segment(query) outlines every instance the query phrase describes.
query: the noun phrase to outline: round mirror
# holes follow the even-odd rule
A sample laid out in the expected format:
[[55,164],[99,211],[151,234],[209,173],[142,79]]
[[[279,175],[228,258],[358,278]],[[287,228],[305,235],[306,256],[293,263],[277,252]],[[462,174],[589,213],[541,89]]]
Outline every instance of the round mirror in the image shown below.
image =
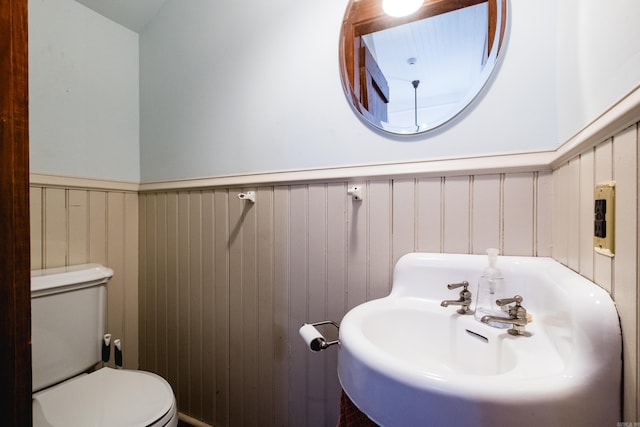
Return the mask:
[[506,24],[506,0],[424,0],[417,10],[404,17],[391,16],[384,12],[382,3],[394,0],[350,0],[346,10],[340,37],[340,62],[342,83],[348,99],[356,111],[370,124],[384,131],[395,134],[415,134],[433,129],[449,121],[469,105],[486,83],[495,66],[503,40]]

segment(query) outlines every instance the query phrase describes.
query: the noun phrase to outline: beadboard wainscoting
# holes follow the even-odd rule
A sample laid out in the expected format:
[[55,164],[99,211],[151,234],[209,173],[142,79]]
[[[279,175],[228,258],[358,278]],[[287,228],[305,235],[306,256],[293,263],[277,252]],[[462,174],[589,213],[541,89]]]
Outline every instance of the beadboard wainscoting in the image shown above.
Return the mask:
[[[138,223],[138,196],[136,191],[130,191],[128,187],[137,189],[137,185],[119,185],[126,190],[117,189],[118,185],[111,183],[99,183],[81,179],[53,177],[32,175],[30,192],[31,238],[31,270],[89,263],[100,263],[113,269],[114,276],[107,286],[108,308],[107,313],[107,331],[122,341],[124,367],[138,368]],[[90,187],[86,184],[114,188],[109,190]]]
[[[585,150],[557,166],[553,173],[554,196],[553,201],[553,257],[608,290],[616,302],[621,321],[623,336],[624,389],[623,421],[634,422],[640,419],[640,381],[638,367],[638,356],[640,339],[639,314],[640,300],[638,267],[640,263],[638,248],[639,201],[640,197],[638,185],[639,143],[638,128],[639,124],[635,124],[596,145]],[[594,190],[596,184],[615,180],[615,257],[611,258],[594,252],[593,248],[594,216]]]
[[[297,332],[304,322],[331,319],[339,322],[348,310],[360,303],[389,294],[393,264],[405,253],[416,251],[482,254],[487,247],[497,247],[509,255],[551,256],[551,216],[553,183],[551,170],[518,173],[411,178],[269,185],[142,192],[140,196],[140,367],[162,374],[173,385],[181,412],[216,426],[335,426],[338,417],[340,388],[336,373],[337,347],[318,353],[309,352]],[[346,191],[353,185],[363,186],[363,201],[352,200]],[[239,192],[256,191],[256,204],[237,198]]]

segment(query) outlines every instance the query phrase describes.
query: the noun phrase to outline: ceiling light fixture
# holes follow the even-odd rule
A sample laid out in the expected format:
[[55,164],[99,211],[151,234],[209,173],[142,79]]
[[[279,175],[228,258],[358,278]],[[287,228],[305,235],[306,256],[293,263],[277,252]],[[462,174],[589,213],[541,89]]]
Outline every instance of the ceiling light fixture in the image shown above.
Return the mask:
[[395,17],[402,17],[410,14],[414,12],[420,8],[424,0],[382,0],[382,8],[386,14]]

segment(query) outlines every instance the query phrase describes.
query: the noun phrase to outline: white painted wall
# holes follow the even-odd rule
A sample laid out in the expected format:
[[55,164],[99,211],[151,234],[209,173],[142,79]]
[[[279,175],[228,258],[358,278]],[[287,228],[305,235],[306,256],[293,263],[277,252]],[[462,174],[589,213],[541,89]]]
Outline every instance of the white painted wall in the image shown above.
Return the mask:
[[138,34],[114,22],[71,0],[31,0],[29,4],[29,77],[30,107],[30,172],[140,182]]
[[558,130],[558,141],[565,141],[640,84],[640,26],[637,21],[640,16],[640,2],[636,0],[564,0],[556,2],[557,13],[557,92],[556,99],[559,129]]
[[640,28],[632,21],[640,12],[638,0],[562,0],[511,0],[508,36],[503,59],[487,89],[456,121],[426,135],[404,138],[378,133],[359,120],[346,101],[339,79],[338,38],[347,0],[323,2],[237,0],[229,1],[190,0],[188,8],[180,0],[168,0],[151,23],[139,35],[70,0],[32,0],[29,5],[30,69],[30,135],[32,172],[142,182],[274,171],[422,160],[504,152],[518,152],[553,148],[565,141],[640,83]]
[[311,2],[292,0],[259,1],[255,0],[221,1],[192,0],[187,8],[181,0],[168,0],[140,36],[142,182],[258,172],[406,161],[489,153],[544,149],[557,145],[554,79],[555,65],[555,6],[553,1],[511,1],[512,14],[504,58],[488,88],[476,103],[452,124],[427,135],[405,138],[388,136],[375,131],[359,120],[346,101],[339,78],[338,39],[347,0]]

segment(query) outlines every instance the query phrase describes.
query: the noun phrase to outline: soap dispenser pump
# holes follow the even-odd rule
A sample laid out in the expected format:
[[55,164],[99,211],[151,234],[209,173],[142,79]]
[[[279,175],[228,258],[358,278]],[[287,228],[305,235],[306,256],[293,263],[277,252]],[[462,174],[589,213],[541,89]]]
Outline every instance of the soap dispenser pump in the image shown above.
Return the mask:
[[[505,317],[501,307],[496,304],[496,300],[500,298],[504,295],[504,278],[502,272],[497,266],[497,261],[499,250],[494,248],[490,248],[486,250],[488,258],[488,265],[483,271],[478,284],[478,289],[476,297],[476,303],[474,316],[476,320],[481,321],[482,317],[486,315]],[[506,328],[510,325],[496,322],[489,322],[488,325],[498,328]]]

